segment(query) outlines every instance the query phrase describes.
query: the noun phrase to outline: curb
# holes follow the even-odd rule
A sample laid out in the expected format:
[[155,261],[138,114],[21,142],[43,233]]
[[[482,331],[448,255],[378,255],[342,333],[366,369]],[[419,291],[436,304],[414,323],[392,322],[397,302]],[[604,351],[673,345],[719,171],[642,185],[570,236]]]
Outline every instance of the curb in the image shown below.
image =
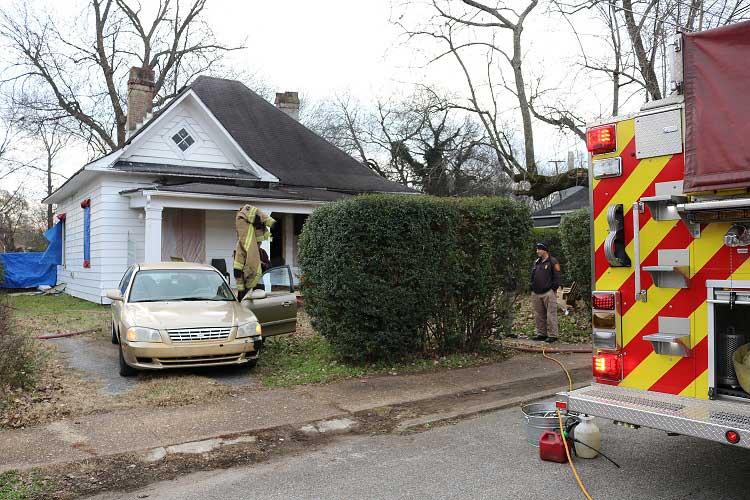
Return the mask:
[[[568,392],[569,386],[561,386],[559,387],[550,389],[516,397],[503,399],[481,404],[469,406],[464,409],[438,413],[404,421],[396,427],[395,432],[402,433],[424,426],[430,426],[437,423],[457,419],[461,419],[489,412],[513,407],[547,398],[562,392]],[[572,385],[574,390],[589,385],[589,383],[580,383]]]

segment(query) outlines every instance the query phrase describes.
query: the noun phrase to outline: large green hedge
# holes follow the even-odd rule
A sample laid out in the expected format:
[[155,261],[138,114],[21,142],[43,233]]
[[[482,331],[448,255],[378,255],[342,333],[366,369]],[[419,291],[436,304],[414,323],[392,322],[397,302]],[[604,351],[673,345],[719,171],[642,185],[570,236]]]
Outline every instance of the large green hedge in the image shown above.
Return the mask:
[[494,198],[452,199],[398,195],[372,195],[346,200],[317,209],[307,221],[300,239],[300,258],[306,307],[317,330],[327,338],[340,356],[354,360],[390,358],[428,351],[443,353],[476,347],[482,338],[507,325],[509,306],[521,284],[525,283],[529,262],[527,249],[530,242],[530,219],[527,207],[511,200]]
[[590,214],[588,209],[581,209],[574,212],[564,215],[561,221],[560,228],[561,240],[570,279],[578,284],[581,298],[588,304],[591,296],[591,261],[592,249],[590,227]]

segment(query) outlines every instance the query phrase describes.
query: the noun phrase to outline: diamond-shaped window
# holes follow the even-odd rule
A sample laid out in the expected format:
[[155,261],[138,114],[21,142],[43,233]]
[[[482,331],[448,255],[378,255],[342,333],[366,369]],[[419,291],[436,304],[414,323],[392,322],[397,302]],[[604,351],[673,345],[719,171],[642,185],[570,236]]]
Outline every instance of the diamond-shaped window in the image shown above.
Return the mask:
[[187,150],[195,141],[186,130],[183,128],[171,137],[175,143],[183,152]]

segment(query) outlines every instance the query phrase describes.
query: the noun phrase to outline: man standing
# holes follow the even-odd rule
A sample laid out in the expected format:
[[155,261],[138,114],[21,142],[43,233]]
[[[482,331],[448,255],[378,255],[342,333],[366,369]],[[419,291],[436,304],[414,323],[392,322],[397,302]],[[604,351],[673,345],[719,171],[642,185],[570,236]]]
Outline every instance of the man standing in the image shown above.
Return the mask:
[[561,271],[559,262],[550,255],[547,245],[543,243],[537,243],[535,247],[538,257],[534,263],[531,274],[532,300],[535,316],[536,330],[537,334],[532,340],[543,341],[550,343],[558,341],[557,298],[556,290],[561,286]]

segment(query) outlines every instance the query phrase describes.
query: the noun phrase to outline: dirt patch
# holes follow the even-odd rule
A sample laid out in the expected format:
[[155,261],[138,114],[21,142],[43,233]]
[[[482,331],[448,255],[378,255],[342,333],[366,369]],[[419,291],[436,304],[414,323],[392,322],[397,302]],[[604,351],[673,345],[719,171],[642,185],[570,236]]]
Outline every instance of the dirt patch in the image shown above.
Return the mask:
[[[567,316],[558,310],[558,318],[560,338],[563,343],[583,343],[590,342],[591,330],[591,310],[581,301],[579,301],[576,308]],[[512,329],[514,333],[522,337],[532,337],[535,333],[535,327],[534,314],[530,297],[522,297],[515,303],[515,315]]]
[[206,453],[184,453],[167,455],[162,459],[149,462],[145,454],[125,454],[112,457],[93,458],[79,463],[62,465],[15,474],[19,481],[27,481],[33,477],[37,484],[44,484],[44,490],[24,497],[30,500],[45,499],[65,500],[93,495],[106,491],[124,491],[136,489],[154,482],[174,479],[187,473],[249,465],[269,460],[279,456],[313,450],[331,441],[333,436],[322,434],[311,436],[300,432],[295,428],[286,426],[280,428],[254,433],[255,440],[243,440],[241,435],[223,436],[227,440],[235,438],[236,444],[225,445]]
[[102,391],[100,382],[94,381],[84,372],[71,368],[54,353],[46,357],[44,366],[40,370],[39,379],[34,389],[14,392],[0,407],[0,428],[20,428],[52,422],[62,418],[146,406],[160,407],[169,406],[178,406],[200,402],[210,402],[236,394],[238,389],[217,382],[212,378],[182,372],[166,374],[144,374],[139,376],[132,389],[121,394],[109,395]]

